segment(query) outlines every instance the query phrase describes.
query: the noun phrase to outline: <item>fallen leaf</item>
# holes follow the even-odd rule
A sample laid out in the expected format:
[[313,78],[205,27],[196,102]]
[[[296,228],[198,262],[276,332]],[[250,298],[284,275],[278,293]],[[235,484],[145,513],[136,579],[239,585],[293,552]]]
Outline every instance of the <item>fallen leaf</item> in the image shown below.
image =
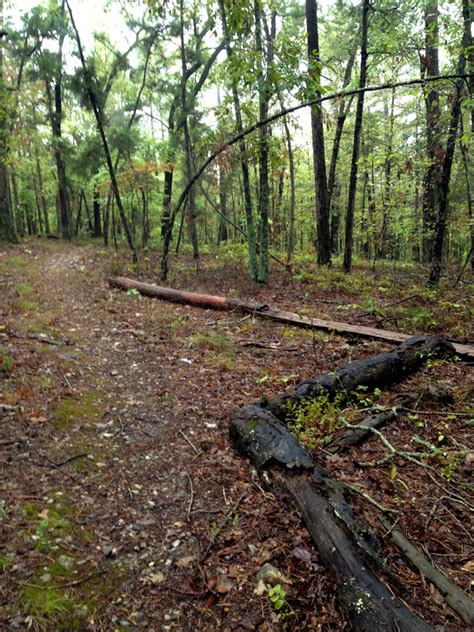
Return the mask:
[[182,568],[187,567],[193,562],[197,559],[195,555],[190,555],[179,559],[176,561],[176,565],[178,568]]
[[227,593],[233,588],[234,584],[231,579],[224,575],[220,575],[217,579],[215,587],[215,590],[220,593]]

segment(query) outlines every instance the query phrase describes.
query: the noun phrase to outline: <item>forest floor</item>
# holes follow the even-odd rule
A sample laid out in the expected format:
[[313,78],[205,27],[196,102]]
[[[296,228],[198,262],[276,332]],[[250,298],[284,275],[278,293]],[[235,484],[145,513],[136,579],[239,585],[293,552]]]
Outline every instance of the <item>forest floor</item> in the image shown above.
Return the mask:
[[[280,490],[267,487],[246,460],[233,450],[228,439],[228,417],[241,406],[282,391],[301,381],[392,347],[381,342],[353,340],[323,332],[310,332],[248,317],[170,304],[111,289],[106,278],[117,271],[157,283],[153,260],[139,271],[127,269],[126,255],[114,255],[96,245],[30,240],[19,246],[0,247],[0,629],[5,630],[165,630],[346,630],[330,574],[323,568],[300,517]],[[468,592],[474,568],[468,485],[473,463],[472,438],[474,387],[471,367],[458,361],[433,361],[403,383],[378,394],[361,393],[360,409],[376,399],[388,407],[400,403],[413,410],[400,415],[383,432],[400,449],[418,450],[417,437],[444,449],[426,468],[398,458],[381,467],[361,468],[355,461],[375,462],[387,453],[376,439],[337,457],[326,454],[320,440],[337,430],[337,406],[322,411],[325,427],[307,426],[302,412],[294,429],[313,446],[316,460],[338,478],[362,489],[380,504],[399,512],[396,525],[451,579]],[[319,272],[306,263],[293,277],[276,269],[267,287],[253,286],[239,260],[205,257],[199,272],[185,259],[174,262],[170,286],[254,300],[309,315],[397,329],[410,333],[437,333],[472,344],[473,286],[465,282],[436,294],[423,289],[420,269],[399,267],[357,271],[349,278],[334,270]],[[380,539],[384,557],[399,580],[402,600],[439,630],[466,629],[433,588],[388,540],[371,504],[357,493],[351,498],[358,518]],[[282,609],[275,610],[267,589],[258,590],[260,569],[268,562],[279,570],[286,595]]]

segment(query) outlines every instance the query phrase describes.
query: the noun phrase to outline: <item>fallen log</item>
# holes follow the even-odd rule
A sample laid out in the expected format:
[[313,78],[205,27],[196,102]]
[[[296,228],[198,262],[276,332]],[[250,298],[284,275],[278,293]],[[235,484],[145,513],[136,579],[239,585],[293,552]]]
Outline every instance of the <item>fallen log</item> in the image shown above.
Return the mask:
[[335,500],[334,489],[338,484],[330,479],[326,480],[324,473],[316,469],[309,453],[282,424],[270,414],[256,406],[246,406],[233,416],[230,427],[232,441],[237,448],[248,456],[259,467],[265,466],[275,482],[284,488],[296,504],[316,545],[321,561],[328,569],[336,581],[338,601],[354,630],[366,631],[381,630],[389,632],[427,632],[433,629],[407,608],[400,599],[394,596],[373,571],[369,569],[367,560],[374,564],[374,555],[368,555],[363,537],[351,538],[345,532],[347,514],[351,514],[350,507],[339,498]]
[[270,410],[272,414],[281,419],[285,419],[290,408],[304,400],[326,395],[332,398],[338,393],[343,393],[349,401],[360,387],[372,390],[383,387],[393,382],[401,380],[418,369],[429,359],[448,357],[455,355],[454,345],[439,337],[432,336],[428,337],[419,336],[410,338],[401,344],[394,350],[361,360],[354,361],[333,372],[326,374],[315,380],[304,380],[290,390],[264,402],[264,406]]
[[446,602],[461,618],[467,625],[474,626],[474,602],[468,594],[453,583],[442,573],[435,568],[400,531],[396,529],[384,518],[380,515],[379,519],[393,541],[425,578],[431,582],[445,598]]
[[[399,343],[412,338],[406,334],[353,324],[307,317],[283,310],[276,309],[264,304],[247,302],[237,299],[177,290],[141,282],[127,277],[114,277],[109,279],[109,284],[113,287],[125,290],[135,289],[143,295],[159,299],[183,304],[187,304],[203,308],[230,311],[234,310],[289,325],[312,329],[318,329],[330,331],[343,335],[353,335],[364,338],[377,339],[390,343]],[[457,355],[467,359],[474,360],[474,346],[454,343]]]
[[378,429],[382,427],[387,423],[393,420],[396,416],[396,412],[391,409],[376,414],[370,415],[357,425],[357,428],[352,428],[345,431],[340,434],[323,447],[326,451],[334,454],[348,450],[352,447],[360,445],[374,435],[370,430],[374,428]]
[[[275,483],[283,487],[298,508],[317,548],[321,560],[336,581],[338,601],[353,629],[366,631],[379,630],[412,632],[433,630],[428,624],[410,610],[378,577],[391,577],[383,562],[379,559],[366,534],[358,533],[350,506],[345,499],[339,483],[315,467],[311,454],[282,423],[293,404],[321,395],[333,397],[340,391],[348,397],[360,386],[371,388],[400,380],[416,370],[430,358],[453,355],[454,350],[452,345],[437,337],[415,337],[401,344],[398,349],[364,360],[353,362],[316,380],[305,380],[286,393],[260,403],[244,406],[232,415],[229,430],[231,441],[239,451],[249,457],[259,470],[265,469]],[[359,432],[371,432],[366,428],[382,421],[380,417],[367,423]],[[343,447],[347,440],[341,440]]]

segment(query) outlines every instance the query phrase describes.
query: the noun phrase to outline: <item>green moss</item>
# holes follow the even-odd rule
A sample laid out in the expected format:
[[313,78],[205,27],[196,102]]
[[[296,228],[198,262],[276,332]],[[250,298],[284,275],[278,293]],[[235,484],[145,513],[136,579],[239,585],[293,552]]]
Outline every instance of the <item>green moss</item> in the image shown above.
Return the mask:
[[91,423],[99,419],[103,411],[104,405],[100,398],[100,394],[96,389],[91,389],[80,396],[72,398],[66,398],[57,403],[54,412],[55,423],[60,427],[68,427],[74,424],[87,422]]
[[7,353],[7,350],[0,346],[0,374],[3,373],[10,374],[13,366],[13,357]]
[[28,297],[33,295],[34,291],[34,289],[30,284],[26,283],[21,283],[16,286],[16,289],[20,295],[24,298]]

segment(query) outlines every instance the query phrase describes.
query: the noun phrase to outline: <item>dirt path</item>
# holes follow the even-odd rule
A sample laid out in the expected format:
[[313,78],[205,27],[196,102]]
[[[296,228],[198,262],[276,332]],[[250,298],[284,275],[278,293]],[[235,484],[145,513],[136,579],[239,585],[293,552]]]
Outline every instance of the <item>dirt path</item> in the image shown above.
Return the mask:
[[[282,328],[259,323],[258,342],[263,348],[252,347],[253,323],[248,319],[168,305],[108,290],[102,257],[90,248],[71,248],[61,244],[31,245],[3,253],[5,323],[1,343],[14,362],[10,373],[2,379],[2,457],[3,534],[9,539],[2,558],[9,572],[1,577],[4,601],[1,629],[21,629],[30,624],[48,629],[119,629],[176,630],[250,629],[271,624],[272,612],[254,592],[257,570],[268,559],[289,573],[288,558],[301,567],[296,586],[308,583],[308,564],[289,555],[289,547],[311,545],[294,512],[281,513],[272,495],[263,495],[251,470],[228,448],[226,424],[229,412],[268,388],[269,375],[285,375],[285,361],[292,366],[287,382],[296,380],[294,366],[312,343],[308,336],[297,336],[303,345],[282,337]],[[318,618],[339,621],[330,598]],[[26,335],[47,335],[61,344],[49,344]],[[326,590],[324,575],[310,581],[321,590]],[[218,527],[228,515],[228,520],[219,534]],[[290,524],[294,530],[291,541],[287,535]]]
[[[23,246],[0,249],[0,571],[0,624],[2,630],[226,630],[343,630],[346,626],[335,604],[334,588],[298,516],[275,491],[263,488],[262,480],[230,447],[227,435],[228,418],[235,408],[356,359],[384,349],[380,342],[347,343],[344,339],[287,328],[277,324],[149,300],[108,288],[111,254],[96,247],[32,241]],[[343,478],[369,486],[380,503],[405,503],[408,520],[436,524],[426,500],[434,497],[416,469],[402,471],[405,482],[387,472],[359,471],[350,459],[325,463]],[[224,294],[261,292],[255,299],[293,307],[303,293],[298,285],[280,297],[275,289],[247,289],[242,278],[206,277],[201,288]],[[388,549],[395,571],[413,587],[413,595],[403,595],[415,609],[424,599],[425,614],[434,622],[444,615],[452,630],[460,629],[440,601],[431,603],[427,586]],[[468,558],[463,516],[445,516],[435,531],[451,549],[454,578]],[[264,589],[257,595],[258,573],[267,562],[275,566],[287,581],[285,606],[277,613]],[[410,444],[413,421],[390,431],[392,440]],[[442,370],[449,384],[462,384],[467,372],[453,365]],[[468,429],[461,416],[457,440],[466,442]],[[378,446],[368,447],[371,460],[384,456]],[[369,507],[364,518],[376,529]],[[415,532],[426,538],[419,524],[414,524]],[[199,283],[187,275],[186,286]],[[433,420],[434,437],[441,431]]]

